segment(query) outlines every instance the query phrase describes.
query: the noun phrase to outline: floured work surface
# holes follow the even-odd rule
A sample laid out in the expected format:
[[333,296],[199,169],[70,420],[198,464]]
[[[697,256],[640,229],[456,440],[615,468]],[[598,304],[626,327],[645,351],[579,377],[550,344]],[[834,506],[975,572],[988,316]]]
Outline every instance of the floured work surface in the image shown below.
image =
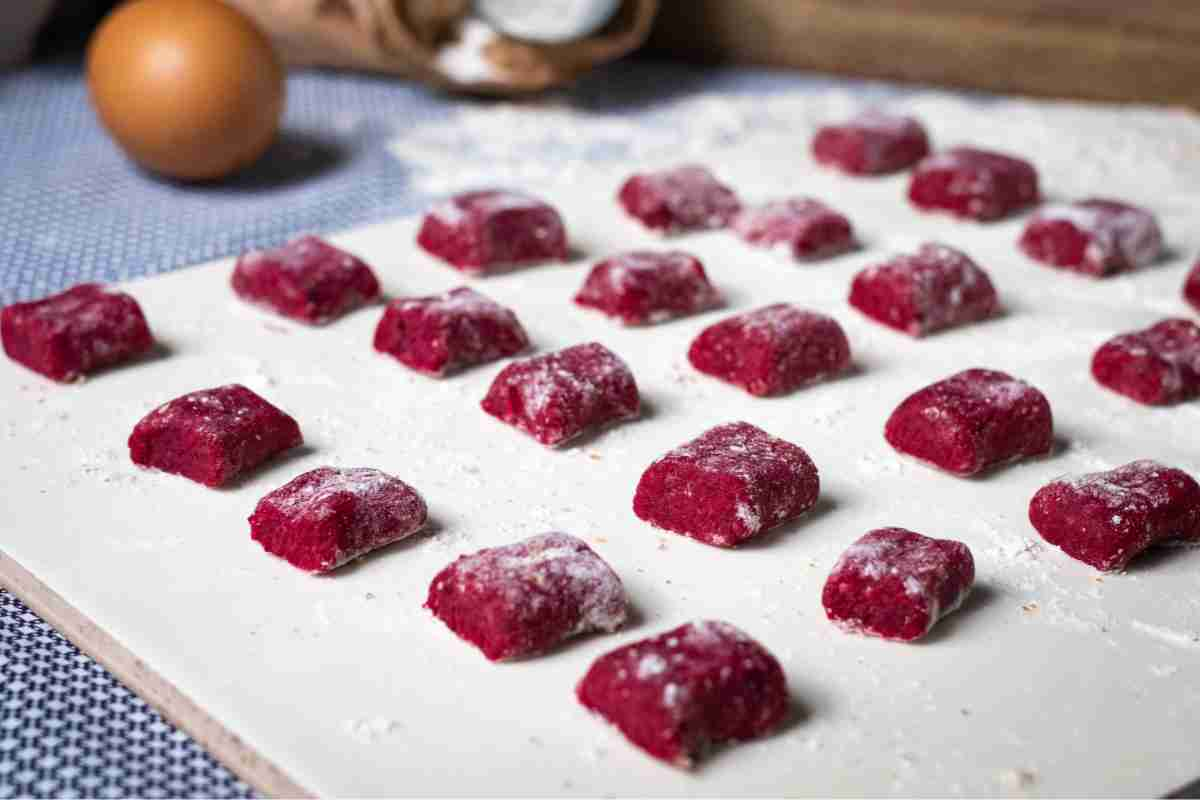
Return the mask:
[[[1195,742],[1200,726],[1200,552],[1182,547],[1154,551],[1120,575],[1103,576],[1041,543],[1025,517],[1032,493],[1053,477],[1149,458],[1200,473],[1195,441],[1200,405],[1145,409],[1097,386],[1087,372],[1091,354],[1107,337],[1189,311],[1178,296],[1189,256],[1200,248],[1194,215],[1200,128],[1186,115],[1000,104],[980,108],[931,96],[901,104],[924,119],[940,146],[966,141],[1032,157],[1053,200],[1102,193],[1143,204],[1160,214],[1172,254],[1144,272],[1096,282],[1031,263],[1015,247],[1022,219],[982,226],[918,214],[903,200],[904,177],[857,181],[815,169],[804,150],[812,123],[849,111],[844,97],[756,100],[773,123],[725,137],[750,106],[675,105],[666,114],[704,113],[712,123],[690,148],[650,148],[621,168],[575,166],[556,179],[497,166],[495,181],[542,195],[563,211],[578,259],[467,282],[518,312],[539,353],[595,339],[627,359],[644,393],[646,416],[554,452],[481,412],[478,403],[501,364],[487,365],[437,382],[371,350],[378,305],[323,328],[307,329],[238,302],[228,287],[229,261],[129,285],[168,354],[70,386],[56,386],[6,361],[0,362],[5,497],[2,548],[302,785],[322,794],[371,795],[1157,794],[1196,777]],[[629,247],[665,245],[624,218],[611,198],[627,173],[685,157],[703,160],[751,202],[801,190],[849,215],[866,249],[825,262],[797,265],[719,232],[690,235],[668,243],[697,254],[728,301],[728,308],[653,327],[624,329],[569,302],[593,261]],[[572,688],[594,658],[615,646],[703,616],[724,619],[748,631],[782,660],[798,707],[793,722],[771,739],[723,750],[690,775],[653,762],[576,704]],[[572,642],[547,656],[510,664],[491,664],[420,608],[431,577],[457,555],[549,530],[581,536],[621,574],[638,615],[631,629]],[[821,470],[822,500],[813,514],[735,550],[720,550],[647,527],[630,511],[634,485],[650,461],[717,423],[744,419],[805,448]],[[900,399],[932,381],[974,365],[1004,370],[1043,389],[1055,410],[1059,447],[1055,455],[963,481],[905,460],[883,442],[882,424]],[[251,542],[246,518],[263,493],[320,464],[378,467],[415,486],[430,504],[431,530],[323,578],[299,572]],[[973,596],[922,644],[905,645],[845,635],[824,619],[821,584],[841,551],[868,530],[890,524],[967,542],[977,558],[978,584]],[[124,440],[151,407],[186,392],[233,381],[244,383],[298,418],[308,445],[230,489],[214,491],[175,477],[138,471],[129,461]],[[684,357],[692,336],[724,314],[788,300],[835,316],[847,330],[857,368],[851,375],[779,398],[758,399],[693,371]],[[990,272],[1007,312],[999,319],[915,341],[869,321],[846,305],[850,279],[858,269],[928,238],[959,247]],[[333,238],[375,266],[389,296],[444,291],[465,279],[416,250],[411,218]],[[602,138],[621,126],[552,112],[543,116],[546,137],[570,128]],[[437,130],[418,130],[396,149],[402,157],[437,145]]]

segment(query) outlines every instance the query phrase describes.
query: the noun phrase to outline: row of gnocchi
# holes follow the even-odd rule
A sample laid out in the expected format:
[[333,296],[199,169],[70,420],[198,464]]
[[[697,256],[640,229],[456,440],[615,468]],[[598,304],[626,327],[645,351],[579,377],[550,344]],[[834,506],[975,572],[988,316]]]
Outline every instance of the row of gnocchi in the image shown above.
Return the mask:
[[[0,337],[8,357],[54,380],[68,381],[139,356],[153,347],[153,338],[140,307],[131,296],[86,283],[42,300],[13,304],[0,311]],[[703,330],[691,344],[687,356],[695,368],[760,396],[780,394],[844,371],[851,363],[850,345],[838,322],[827,316],[786,304],[775,304],[729,317]],[[529,348],[529,339],[515,313],[470,288],[461,287],[439,295],[397,299],[388,304],[374,332],[374,348],[425,374],[440,377],[460,369],[519,354]],[[862,270],[852,281],[848,303],[869,318],[915,337],[988,318],[1001,307],[989,275],[964,253],[944,245],[926,244],[917,251]],[[322,324],[378,298],[381,286],[371,268],[359,258],[308,235],[274,250],[248,253],[238,260],[231,283],[238,296],[303,323]],[[718,307],[722,298],[696,257],[679,251],[630,251],[595,264],[574,299],[578,305],[597,310],[630,326],[652,323]],[[1200,326],[1186,319],[1166,319],[1147,329],[1118,335],[1102,345],[1092,357],[1091,372],[1099,384],[1144,404],[1170,404],[1190,399],[1200,393]],[[543,435],[533,429],[548,427],[533,421],[519,424],[548,445],[570,438],[572,430]],[[555,365],[538,359],[509,369],[530,375]],[[499,417],[522,411],[498,412],[500,397],[484,406]],[[1193,280],[1200,290],[1200,263]],[[536,407],[525,416],[540,416]]]
[[[711,430],[654,462],[641,476],[632,506],[636,515],[652,525],[717,547],[733,547],[808,512],[818,500],[818,473],[805,451],[746,423],[731,423]],[[883,437],[898,452],[957,476],[968,477],[1010,462],[1051,454],[1054,444],[1052,411],[1046,397],[1034,387],[997,370],[970,369],[923,388],[901,402],[886,421]],[[1120,570],[1145,549],[1167,539],[1200,539],[1200,487],[1184,472],[1144,459],[1114,470],[1051,484],[1030,507],[1030,521],[1044,538],[1071,556],[1103,571]],[[135,427],[128,441],[132,460],[140,466],[177,474],[211,487],[224,486],[270,458],[303,442],[298,422],[244,386],[232,385],[189,393],[152,410]],[[588,343],[512,364],[500,371],[481,403],[485,410],[548,445],[558,445],[589,430],[637,416],[640,402],[636,380],[622,360],[600,344]],[[306,570],[328,571],[390,540],[362,535],[363,551],[348,552],[336,537],[322,550],[307,536],[298,537],[294,553],[283,537],[260,539],[268,549]]]

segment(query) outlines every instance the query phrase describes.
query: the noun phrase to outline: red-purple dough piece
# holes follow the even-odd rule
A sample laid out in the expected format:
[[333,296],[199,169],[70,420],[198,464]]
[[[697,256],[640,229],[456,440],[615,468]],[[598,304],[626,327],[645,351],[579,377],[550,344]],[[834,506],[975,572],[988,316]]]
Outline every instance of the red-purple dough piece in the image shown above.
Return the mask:
[[0,311],[0,334],[5,352],[13,361],[54,380],[64,382],[75,381],[96,370],[125,362],[151,349],[154,341],[140,306],[129,294],[109,290],[99,284],[81,284],[58,294],[36,301],[11,304]]
[[894,449],[955,475],[970,476],[998,464],[1049,453],[1053,447],[1053,424],[1050,406],[1044,395],[1034,387],[999,371],[983,369],[969,369],[921,389],[902,402],[887,420],[884,436]]
[[703,311],[720,304],[721,296],[709,281],[701,262],[689,254],[679,251],[632,251],[604,260],[593,267],[573,301],[578,305],[595,309],[628,325],[643,325]]
[[797,260],[816,260],[847,252],[856,246],[851,224],[848,218],[821,202],[808,197],[791,197],[742,210],[734,219],[731,226],[747,243],[767,248],[777,249]]
[[814,506],[819,496],[819,471],[805,451],[744,421],[717,426],[651,463],[638,483],[633,503],[634,514],[656,527],[676,532],[713,546],[730,547],[799,516]]
[[262,497],[250,517],[251,535],[266,551],[284,559],[297,568],[314,573],[329,572],[378,548],[413,535],[425,525],[427,518],[426,504],[419,494],[406,483],[377,469],[320,467],[303,474]]
[[768,306],[728,318],[705,329],[693,340],[688,353],[689,362],[698,370],[740,387],[756,397],[781,394],[809,383],[828,378],[845,370],[851,361],[849,343],[839,324],[830,317],[783,303]]
[[564,259],[568,258],[568,241],[563,221],[555,209],[541,200],[521,193],[495,190],[487,190],[460,194],[436,206],[425,215],[417,240],[418,244],[429,253],[467,273],[480,274],[510,266]]
[[1200,326],[1186,319],[1166,319],[1149,328],[1117,336],[1102,345],[1093,356],[1091,369],[1095,379],[1105,387],[1146,405],[1167,405],[1193,399],[1200,393]]
[[1059,479],[1040,489],[1030,502],[1029,517],[1033,526],[1046,541],[1060,548],[1071,557],[1104,571],[1122,570],[1136,556],[1154,544],[1169,540],[1200,540],[1200,485],[1187,473],[1150,460],[1139,460],[1112,470]]
[[1001,154],[972,148],[959,147],[931,156],[921,161],[913,173],[909,189],[909,197],[912,203],[922,210],[945,212],[958,217],[984,221],[1000,219],[1039,201],[1038,177],[1034,167],[1026,161]]
[[902,528],[890,527],[871,531],[859,539],[842,554],[824,585],[822,601],[827,617],[845,631],[899,641],[913,641],[926,635],[937,621],[960,607],[973,585],[975,572],[973,557],[968,547],[959,541],[930,538]]
[[469,366],[485,363],[522,352],[529,346],[528,336],[513,312],[470,288],[461,287],[436,296],[397,299],[389,303],[374,333],[374,348],[395,358],[412,369],[438,377]]
[[928,137],[922,125],[912,117],[891,115],[877,111],[870,111],[859,115],[844,124],[822,126],[812,141],[812,153],[818,163],[835,168],[852,175],[893,173],[910,167],[929,154]]
[[714,744],[759,738],[775,730],[789,715],[791,702],[782,667],[774,656],[759,643],[727,622],[697,621],[616,649],[597,659],[575,689],[580,703],[618,728],[631,743],[655,758],[682,768],[688,768]]
[[1102,199],[1090,199],[1074,203],[1053,205],[1039,209],[1026,225],[1019,241],[1020,248],[1031,258],[1043,263],[1097,277],[1141,268],[1154,262],[1160,256],[1163,246],[1162,233],[1153,215],[1144,209],[1115,201]]
[[897,256],[882,264],[865,269],[854,278],[849,299],[850,304],[872,319],[914,337],[920,337],[936,331],[985,319],[1000,308],[996,291],[987,273],[962,252],[943,245],[930,243],[922,245],[916,254]]
[[486,549],[461,557],[439,572],[431,583],[425,606],[459,637],[480,649],[490,661],[508,660],[540,653],[571,637],[595,631],[612,632],[623,626],[627,616],[627,603],[622,583],[611,567],[580,539],[563,533],[546,533],[509,545]]
[[510,364],[498,374],[480,405],[487,413],[526,432],[544,445],[554,446],[562,444],[592,428],[637,416],[640,410],[640,397],[634,377],[627,366],[617,355],[598,343],[587,343]]
[[223,486],[279,453],[301,444],[303,440],[298,424],[293,418],[242,385],[232,384],[211,389],[196,391],[172,400],[146,415],[133,429],[128,441],[132,461],[137,465],[179,475],[210,487]]
[[314,236],[304,236],[275,249],[245,253],[237,261],[231,281],[235,293],[244,300],[268,307],[280,315],[311,324],[321,324],[336,318],[377,298],[381,292],[379,282],[369,266],[360,259]]
[[718,181],[707,168],[697,165],[686,165],[657,172],[636,174],[629,178],[620,189],[618,199],[624,210],[650,230],[666,233],[726,227],[740,208],[740,203],[734,191]]
[[1200,261],[1197,261],[1190,272],[1186,279],[1183,291],[1183,295],[1186,301],[1196,310],[1200,312]]

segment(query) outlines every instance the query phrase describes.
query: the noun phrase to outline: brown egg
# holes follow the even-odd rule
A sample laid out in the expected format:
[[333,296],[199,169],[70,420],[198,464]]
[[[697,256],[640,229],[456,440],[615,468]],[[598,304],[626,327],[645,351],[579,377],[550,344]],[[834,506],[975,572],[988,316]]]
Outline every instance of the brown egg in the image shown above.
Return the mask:
[[87,74],[93,104],[104,126],[130,157],[152,171],[187,181],[221,178],[252,163],[269,147],[276,135],[284,103],[284,70],[268,39],[247,17],[218,0],[132,0],[116,8],[94,33],[87,53]]

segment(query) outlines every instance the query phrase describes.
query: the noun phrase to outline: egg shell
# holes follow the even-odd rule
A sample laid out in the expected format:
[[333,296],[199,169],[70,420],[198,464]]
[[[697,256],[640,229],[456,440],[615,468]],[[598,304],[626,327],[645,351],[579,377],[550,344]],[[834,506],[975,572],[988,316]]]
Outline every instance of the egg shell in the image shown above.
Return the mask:
[[87,63],[88,82],[94,106],[104,126],[131,158],[149,170],[186,181],[222,178],[256,161],[275,139],[285,103],[284,69],[269,40],[249,18],[218,0],[137,0],[121,5],[104,20],[89,44]]

